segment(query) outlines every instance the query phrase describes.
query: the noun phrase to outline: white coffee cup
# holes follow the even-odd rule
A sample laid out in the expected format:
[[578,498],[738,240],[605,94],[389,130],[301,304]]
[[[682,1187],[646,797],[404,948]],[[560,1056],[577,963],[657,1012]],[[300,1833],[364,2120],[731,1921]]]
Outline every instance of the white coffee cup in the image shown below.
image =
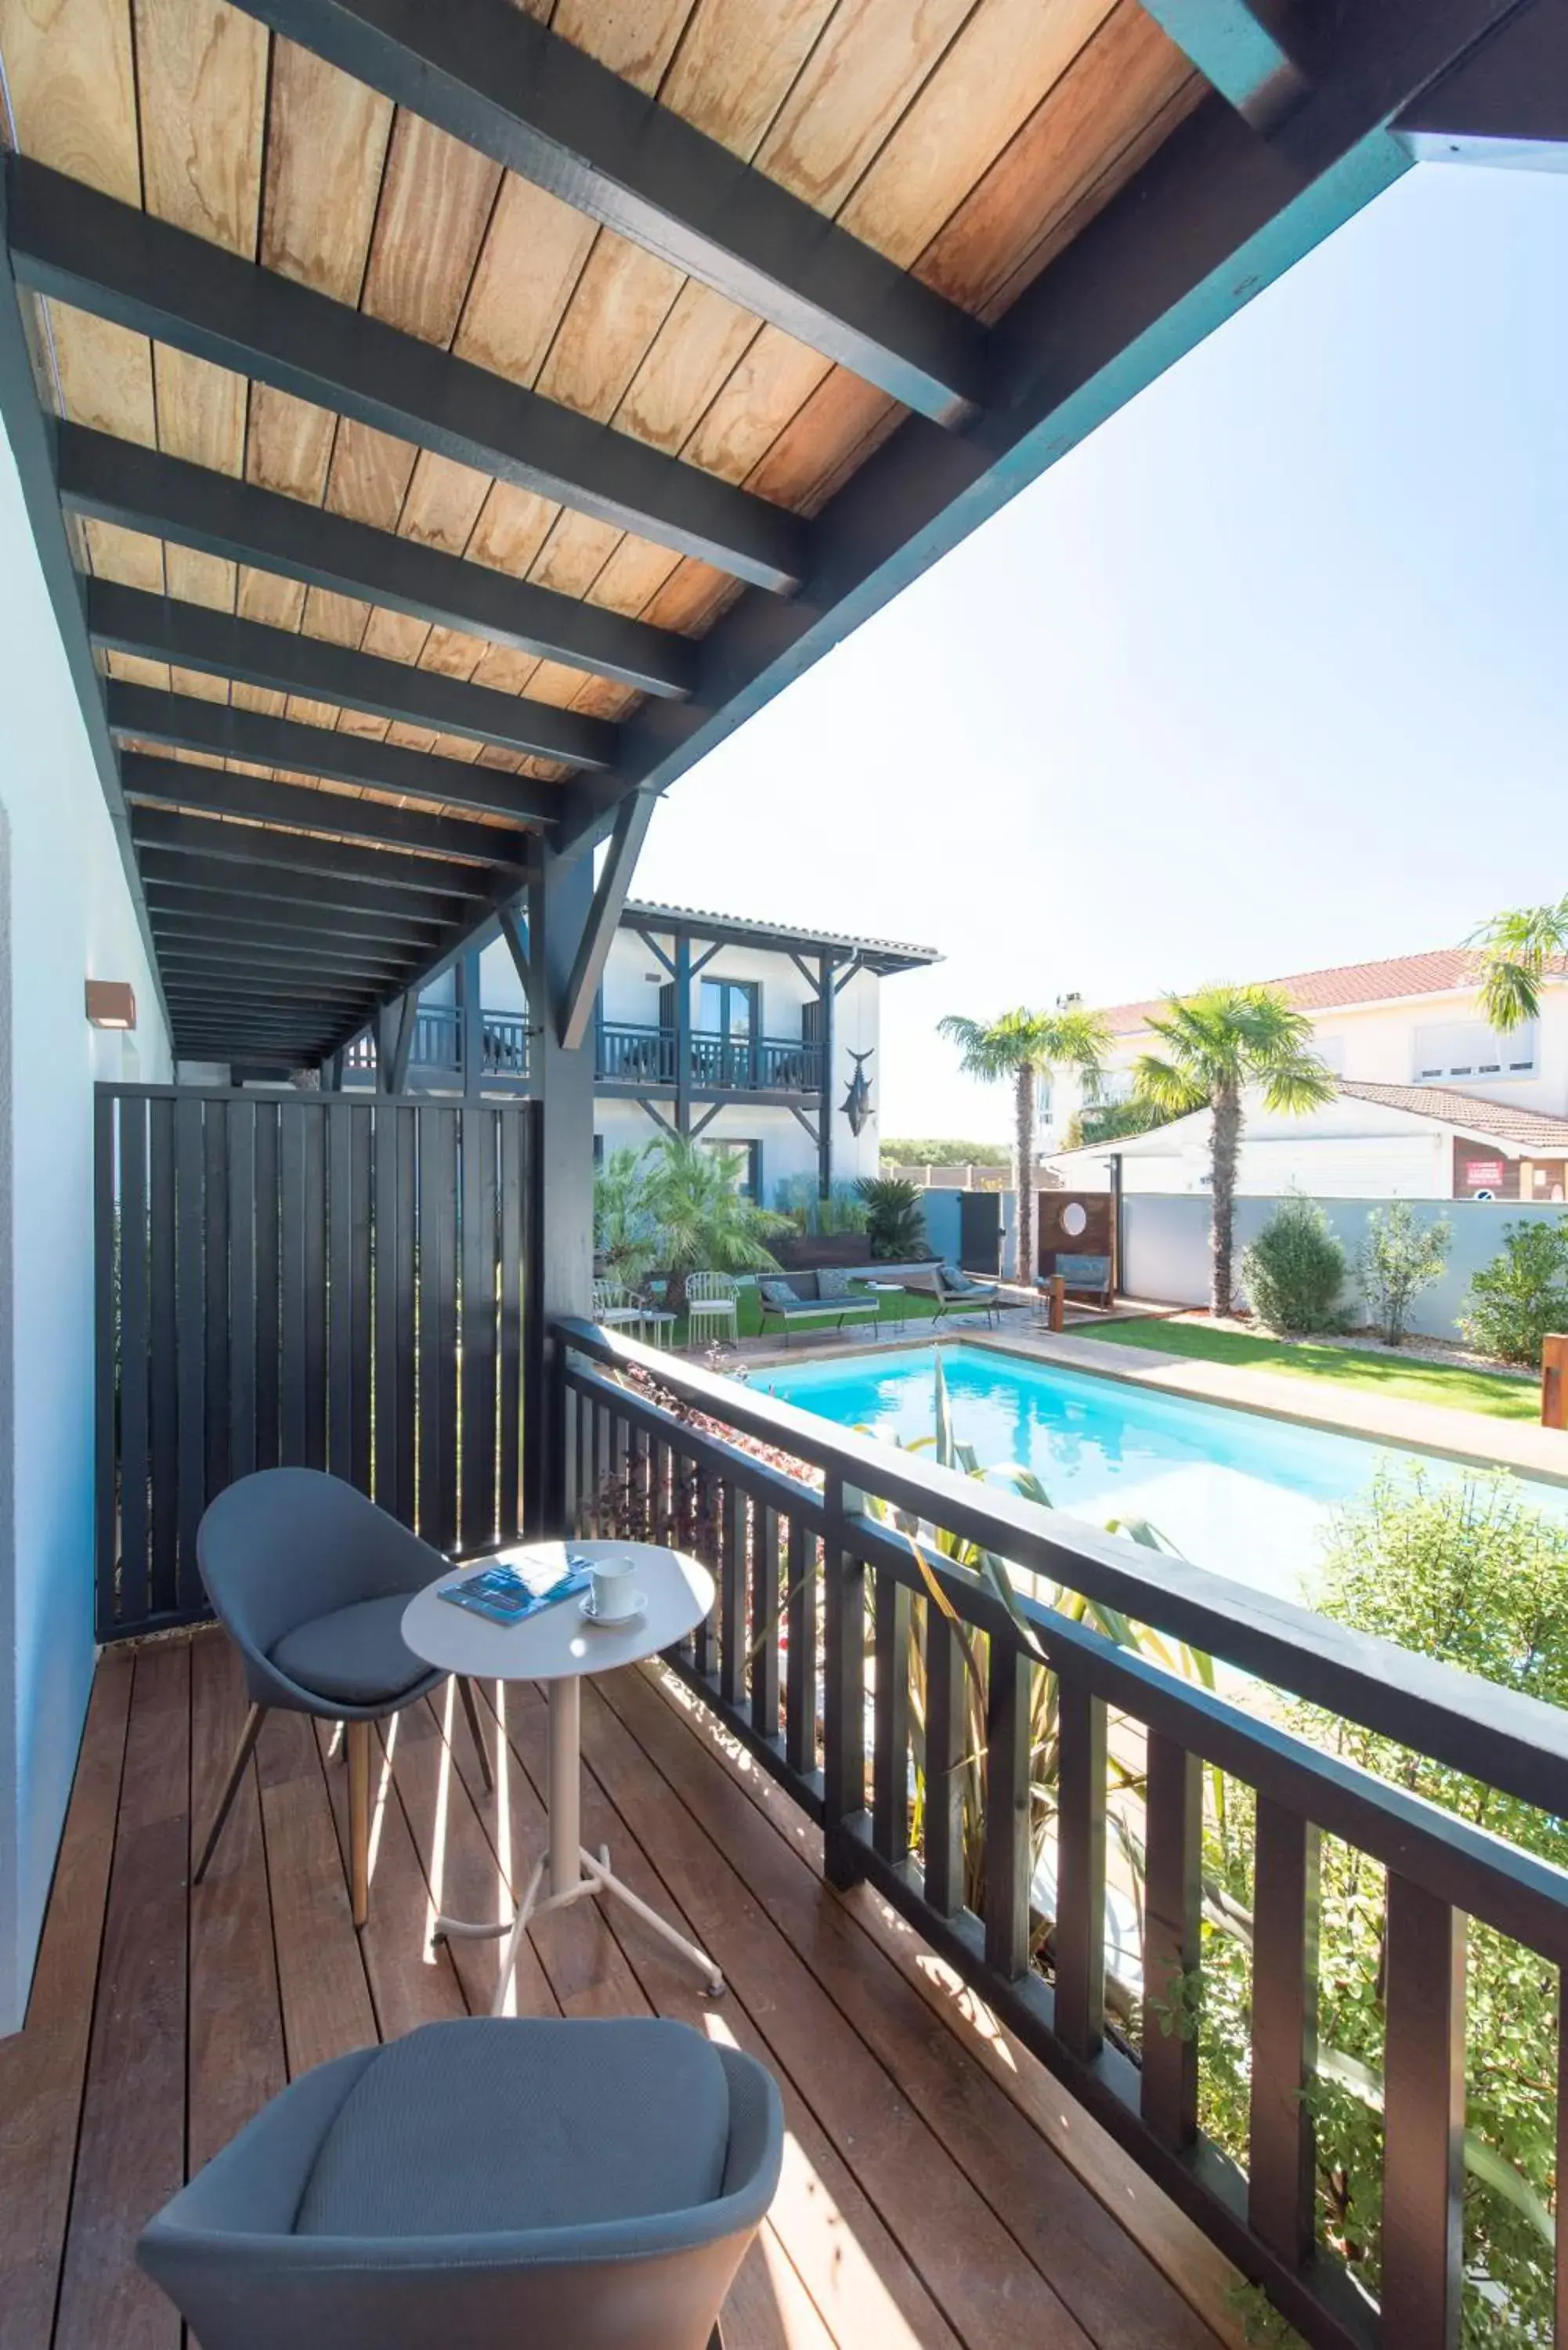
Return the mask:
[[597,1621],[613,1622],[635,1613],[632,1582],[635,1564],[625,1556],[609,1556],[595,1563],[591,1570],[591,1595],[593,1614]]

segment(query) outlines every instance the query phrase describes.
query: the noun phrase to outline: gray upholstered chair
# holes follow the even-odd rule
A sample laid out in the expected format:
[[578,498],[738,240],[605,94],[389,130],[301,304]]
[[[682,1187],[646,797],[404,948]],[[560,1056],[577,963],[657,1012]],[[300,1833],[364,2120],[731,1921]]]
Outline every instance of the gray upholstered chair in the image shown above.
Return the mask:
[[[194,1876],[198,1883],[206,1870],[268,1710],[280,1708],[343,1722],[349,1776],[351,1902],[356,1928],[367,1915],[371,1725],[425,1695],[446,1677],[414,1655],[401,1639],[400,1618],[410,1596],[443,1572],[444,1558],[349,1484],[317,1471],[284,1467],[257,1472],[231,1483],[208,1507],[198,1528],[198,1564],[209,1600],[241,1652],[250,1708]],[[486,1786],[493,1778],[471,1687],[459,1683]]]
[[721,2303],[778,2185],[784,2129],[779,2091],[763,2066],[676,2022],[644,2020],[475,2019],[427,2025],[383,2048],[366,2048],[306,2073],[251,2122],[144,2230],[137,2257],[209,2350],[699,2350],[716,2340]]

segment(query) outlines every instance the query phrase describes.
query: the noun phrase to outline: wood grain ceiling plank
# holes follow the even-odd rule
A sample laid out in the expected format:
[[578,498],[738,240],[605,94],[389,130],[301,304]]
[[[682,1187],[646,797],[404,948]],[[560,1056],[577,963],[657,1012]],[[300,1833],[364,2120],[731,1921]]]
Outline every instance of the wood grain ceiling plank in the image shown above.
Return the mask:
[[156,411],[150,342],[144,336],[54,299],[47,306],[62,411],[70,420],[150,447],[156,446]]
[[130,204],[142,202],[130,16],[126,0],[0,0],[0,53],[20,151]]
[[692,0],[557,0],[553,15],[543,5],[533,11],[554,30],[648,95],[657,93],[685,26],[694,12]]
[[843,0],[798,77],[755,153],[757,166],[828,217],[836,215],[972,11],[978,0]]
[[162,544],[158,540],[119,525],[88,520],[84,525],[84,535],[93,575],[161,595],[165,592]]
[[835,366],[792,417],[748,478],[747,486],[807,516],[818,512],[839,483],[909,412],[873,386],[842,368]]
[[[399,525],[401,535],[457,556],[472,553],[471,541],[488,502],[508,488],[475,469],[431,452],[419,452]],[[523,490],[512,494],[527,504],[543,504],[552,515],[556,509]],[[512,569],[515,566],[504,561],[493,567]]]
[[607,608],[622,612],[628,617],[640,617],[649,603],[677,568],[681,558],[664,548],[628,535],[625,536],[593,583],[591,599]]
[[833,13],[837,0],[700,0],[659,93],[659,100],[746,161],[752,159]]
[[1107,159],[1121,156],[1189,86],[1204,87],[1183,55],[1134,0],[1120,0],[914,265],[920,278],[961,305],[986,316],[996,315],[998,289],[1008,286],[1013,297],[1035,273],[1027,263],[1087,192],[1106,177]]
[[615,413],[660,326],[669,315],[684,282],[681,273],[668,263],[607,231],[600,232],[563,317],[536,382],[541,394],[605,422]]
[[293,629],[299,629],[306,599],[304,584],[245,565],[240,565],[236,609],[241,616],[265,624]]
[[457,354],[527,388],[533,388],[596,240],[595,224],[555,197],[508,172],[500,190],[490,231],[480,255],[453,345]]
[[400,111],[393,127],[360,306],[367,312],[443,348],[452,344],[502,176],[499,165],[418,117]]
[[680,453],[695,425],[760,331],[759,321],[713,289],[688,278],[612,417],[615,427],[672,455]]
[[910,268],[1108,14],[1112,0],[982,0],[841,211],[839,224],[902,266]]
[[695,637],[703,634],[714,619],[735,600],[742,584],[692,558],[684,558],[640,616],[650,624]]
[[346,418],[338,423],[324,501],[332,510],[385,530],[396,531],[419,453],[411,445],[356,420]]
[[774,327],[763,327],[698,424],[681,454],[727,482],[746,483],[786,424],[829,373],[833,363]]
[[537,584],[579,598],[586,598],[594,581],[626,535],[613,525],[567,510],[561,514],[529,571],[528,577]]

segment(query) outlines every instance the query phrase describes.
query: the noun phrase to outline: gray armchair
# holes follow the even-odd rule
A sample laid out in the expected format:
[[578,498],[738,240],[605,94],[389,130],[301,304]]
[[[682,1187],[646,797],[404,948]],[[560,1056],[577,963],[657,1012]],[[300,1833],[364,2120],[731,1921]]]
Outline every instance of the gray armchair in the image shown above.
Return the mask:
[[474,2019],[424,2026],[386,2047],[361,2050],[306,2073],[274,2101],[145,2228],[137,2256],[208,2350],[518,2350],[524,2343],[581,2350],[700,2350],[715,2340],[720,2305],[777,2188],[784,2135],[780,2092],[763,2066],[679,2023],[659,2020]]
[[[367,1915],[371,1724],[422,1697],[446,1677],[414,1655],[402,1640],[400,1621],[410,1596],[443,1572],[444,1558],[352,1486],[317,1471],[286,1467],[257,1472],[234,1482],[208,1506],[198,1529],[198,1564],[209,1600],[240,1650],[250,1709],[193,1877],[199,1883],[208,1866],[267,1711],[275,1707],[343,1722],[349,1773],[351,1899],[356,1928]],[[471,1687],[459,1683],[487,1788],[492,1775]]]

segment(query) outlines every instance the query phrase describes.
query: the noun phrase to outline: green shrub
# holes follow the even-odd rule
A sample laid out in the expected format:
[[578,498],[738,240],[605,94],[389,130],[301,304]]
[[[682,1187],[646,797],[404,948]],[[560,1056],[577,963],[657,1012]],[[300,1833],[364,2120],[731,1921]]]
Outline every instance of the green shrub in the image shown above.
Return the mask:
[[855,1188],[867,1211],[870,1254],[875,1261],[907,1262],[927,1256],[929,1249],[921,1195],[918,1187],[904,1179],[880,1176],[860,1179]]
[[1346,1274],[1345,1250],[1331,1230],[1322,1207],[1303,1196],[1283,1199],[1257,1239],[1247,1249],[1241,1261],[1245,1287],[1255,1314],[1269,1327],[1285,1333],[1324,1332],[1341,1326],[1339,1302]]
[[867,1231],[868,1215],[853,1181],[836,1182],[827,1195],[820,1194],[816,1178],[799,1173],[781,1179],[775,1186],[774,1207],[804,1236],[816,1237]]
[[1504,1226],[1504,1246],[1492,1262],[1471,1277],[1466,1311],[1459,1326],[1473,1347],[1503,1360],[1539,1368],[1542,1339],[1548,1333],[1568,1329],[1568,1219]]
[[1446,1263],[1451,1228],[1445,1218],[1423,1225],[1407,1201],[1396,1200],[1386,1209],[1373,1210],[1368,1218],[1366,1232],[1356,1256],[1355,1277],[1368,1307],[1373,1328],[1392,1347],[1403,1343],[1416,1295],[1440,1274]]
[[[1370,1492],[1337,1516],[1314,1606],[1338,1621],[1559,1706],[1568,1701],[1568,1528],[1528,1505],[1506,1474],[1439,1484],[1422,1471],[1380,1474]],[[1468,1931],[1463,2341],[1467,2350],[1552,2343],[1557,1969],[1473,1918]],[[1327,1835],[1321,1844],[1319,2063],[1312,2088],[1319,2227],[1375,2298],[1380,2273],[1385,1871]],[[1201,2061],[1203,2126],[1234,2156],[1246,2158],[1254,1809],[1250,1794],[1227,1781],[1225,1808],[1206,1819]],[[1568,1864],[1568,1830],[1559,1819],[1332,1715],[1291,1700],[1280,1707],[1285,1724],[1324,1750],[1435,1803],[1559,1866]]]

